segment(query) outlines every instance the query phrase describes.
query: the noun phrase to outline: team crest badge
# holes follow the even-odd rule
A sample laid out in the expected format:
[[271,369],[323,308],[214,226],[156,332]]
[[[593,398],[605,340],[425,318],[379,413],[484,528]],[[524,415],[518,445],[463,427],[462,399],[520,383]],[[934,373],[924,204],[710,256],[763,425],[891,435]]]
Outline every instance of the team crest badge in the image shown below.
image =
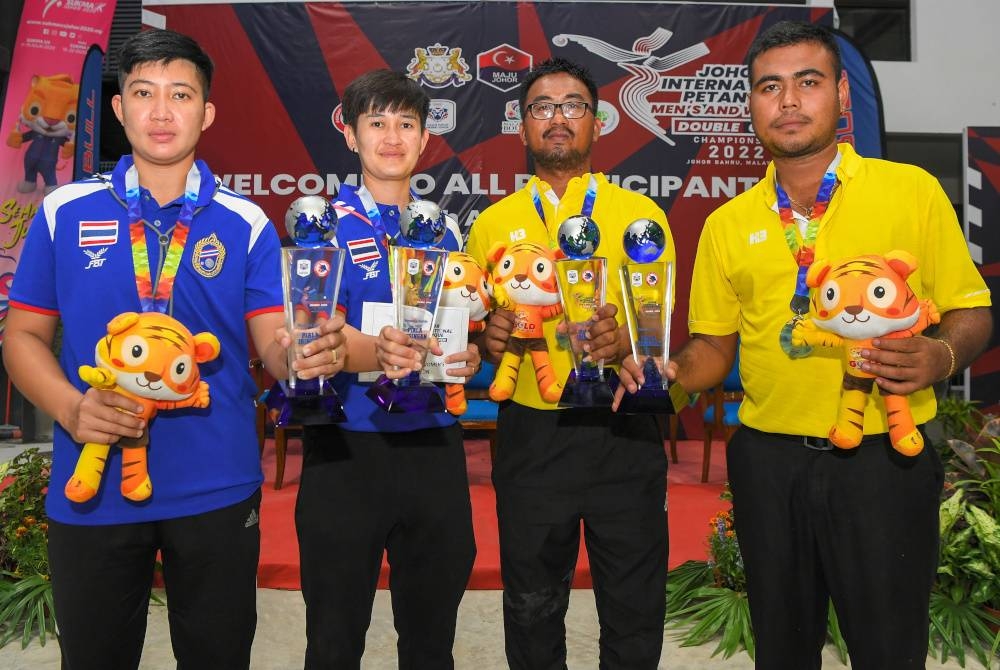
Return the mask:
[[470,68],[463,57],[461,48],[452,48],[436,43],[425,48],[414,48],[414,57],[407,67],[407,75],[421,84],[433,88],[445,88],[449,86],[461,87],[473,78],[469,72]]
[[194,247],[192,255],[192,263],[196,272],[202,276],[208,278],[216,277],[222,270],[226,253],[224,246],[213,232],[211,235],[198,241]]

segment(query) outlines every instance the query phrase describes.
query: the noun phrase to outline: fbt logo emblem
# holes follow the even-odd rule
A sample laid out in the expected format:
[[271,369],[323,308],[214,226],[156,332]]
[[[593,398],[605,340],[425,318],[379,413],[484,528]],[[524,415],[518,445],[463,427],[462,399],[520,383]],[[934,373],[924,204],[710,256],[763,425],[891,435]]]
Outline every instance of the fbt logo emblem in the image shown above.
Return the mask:
[[505,43],[477,55],[477,79],[487,85],[504,92],[510,91],[518,87],[526,74],[531,71],[533,63],[533,56],[511,45]]
[[300,277],[308,277],[311,273],[312,269],[311,262],[307,259],[300,259],[296,261],[296,275]]
[[431,134],[440,135],[453,131],[456,127],[456,102],[446,99],[431,99],[427,118],[425,124],[426,127]]

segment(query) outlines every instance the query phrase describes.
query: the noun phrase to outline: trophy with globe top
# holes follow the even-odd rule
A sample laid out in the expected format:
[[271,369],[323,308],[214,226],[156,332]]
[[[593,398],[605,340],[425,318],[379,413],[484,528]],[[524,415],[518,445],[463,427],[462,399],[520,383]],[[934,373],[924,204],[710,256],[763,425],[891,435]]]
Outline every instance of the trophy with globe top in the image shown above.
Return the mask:
[[644,218],[632,222],[625,230],[623,241],[626,254],[632,262],[623,264],[620,271],[624,308],[635,361],[642,364],[643,384],[634,394],[625,393],[619,405],[618,412],[673,414],[689,403],[689,396],[678,383],[669,384],[662,372],[668,362],[674,278],[672,262],[658,261],[666,246],[666,237],[662,226],[654,220]]
[[566,258],[556,261],[557,282],[567,329],[567,337],[574,366],[566,383],[559,404],[566,407],[578,407],[611,406],[613,393],[605,377],[603,360],[592,361],[582,346],[589,341],[588,332],[594,313],[605,303],[607,258],[593,256],[600,243],[600,232],[597,223],[589,216],[577,215],[564,220],[558,230],[558,244]]
[[[390,273],[396,327],[408,335],[414,346],[421,354],[421,361],[426,360],[446,272],[448,252],[436,247],[444,237],[447,229],[447,219],[435,203],[425,200],[417,200],[409,203],[400,215],[400,232],[398,238],[389,243]],[[394,382],[383,374],[369,388],[366,395],[387,412],[437,412],[445,410],[440,391],[432,382],[422,381],[420,371],[413,371],[408,376]]]
[[285,228],[295,245],[281,249],[283,294],[286,327],[292,338],[292,345],[288,349],[288,379],[280,381],[268,395],[267,405],[277,412],[276,425],[296,424],[310,425],[340,422],[345,419],[341,402],[329,378],[322,376],[310,379],[300,379],[292,367],[293,361],[302,357],[302,347],[319,337],[321,324],[332,316],[336,308],[345,254],[345,250],[334,246],[338,220],[336,213],[325,198],[316,195],[300,197],[292,203],[285,215]]

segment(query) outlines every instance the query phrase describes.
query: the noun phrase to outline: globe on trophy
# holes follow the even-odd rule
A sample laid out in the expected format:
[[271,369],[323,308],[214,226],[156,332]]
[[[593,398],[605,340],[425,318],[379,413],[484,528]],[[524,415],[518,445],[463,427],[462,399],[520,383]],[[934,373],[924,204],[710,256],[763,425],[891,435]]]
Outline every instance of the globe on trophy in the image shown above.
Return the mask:
[[666,237],[663,227],[655,220],[643,218],[632,222],[624,231],[623,244],[627,256],[633,262],[623,264],[620,271],[624,308],[635,362],[641,363],[644,382],[635,394],[625,393],[619,405],[618,412],[672,414],[690,402],[688,396],[679,384],[669,384],[662,372],[668,362],[674,278],[673,263],[658,260],[666,247]]
[[578,215],[570,217],[561,223],[557,233],[559,246],[566,258],[556,261],[557,282],[567,329],[567,336],[574,366],[566,383],[559,404],[566,407],[603,407],[611,405],[614,396],[606,378],[603,360],[592,360],[582,347],[589,341],[588,330],[595,312],[605,303],[607,258],[593,256],[600,243],[600,231],[596,222],[588,216]]
[[[389,243],[391,285],[396,327],[408,335],[414,348],[420,353],[422,363],[426,360],[446,272],[448,252],[438,247],[447,232],[447,219],[436,203],[426,200],[417,200],[409,203],[400,214],[400,232],[398,238]],[[408,376],[395,381],[383,374],[369,388],[366,395],[385,411],[393,413],[412,412],[437,412],[445,410],[440,391],[432,382],[423,381],[419,371],[413,371]]]
[[329,378],[322,376],[310,379],[300,379],[292,368],[292,362],[301,357],[303,347],[319,337],[321,324],[332,316],[336,308],[345,254],[344,250],[333,246],[338,222],[337,214],[325,198],[318,196],[304,196],[295,200],[286,212],[285,224],[288,234],[296,246],[281,249],[283,297],[286,327],[292,338],[292,345],[288,350],[288,378],[281,381],[268,396],[268,405],[278,411],[277,425],[295,424],[308,425],[335,423],[345,419],[341,402]]

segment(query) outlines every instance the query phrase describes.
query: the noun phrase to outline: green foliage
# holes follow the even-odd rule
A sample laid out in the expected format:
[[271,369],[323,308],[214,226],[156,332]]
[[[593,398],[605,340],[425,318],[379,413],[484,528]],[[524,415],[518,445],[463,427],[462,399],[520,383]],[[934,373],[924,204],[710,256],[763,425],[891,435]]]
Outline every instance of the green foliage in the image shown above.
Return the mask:
[[996,612],[1000,607],[1000,499],[1000,443],[997,438],[1000,421],[978,411],[971,402],[947,397],[939,405],[938,419],[943,426],[946,475],[945,489],[939,512],[940,528],[940,554],[936,581],[931,595],[930,612],[930,652],[944,661],[953,656],[964,668],[966,651],[970,649],[982,664],[989,667],[1000,648],[1000,621]]
[[0,491],[0,648],[19,634],[24,648],[37,633],[40,644],[45,645],[47,634],[55,634],[54,611],[47,553],[48,521],[44,506],[44,497],[47,490],[51,461],[50,456],[32,448],[21,453],[10,462],[0,467],[0,486],[7,486]]

